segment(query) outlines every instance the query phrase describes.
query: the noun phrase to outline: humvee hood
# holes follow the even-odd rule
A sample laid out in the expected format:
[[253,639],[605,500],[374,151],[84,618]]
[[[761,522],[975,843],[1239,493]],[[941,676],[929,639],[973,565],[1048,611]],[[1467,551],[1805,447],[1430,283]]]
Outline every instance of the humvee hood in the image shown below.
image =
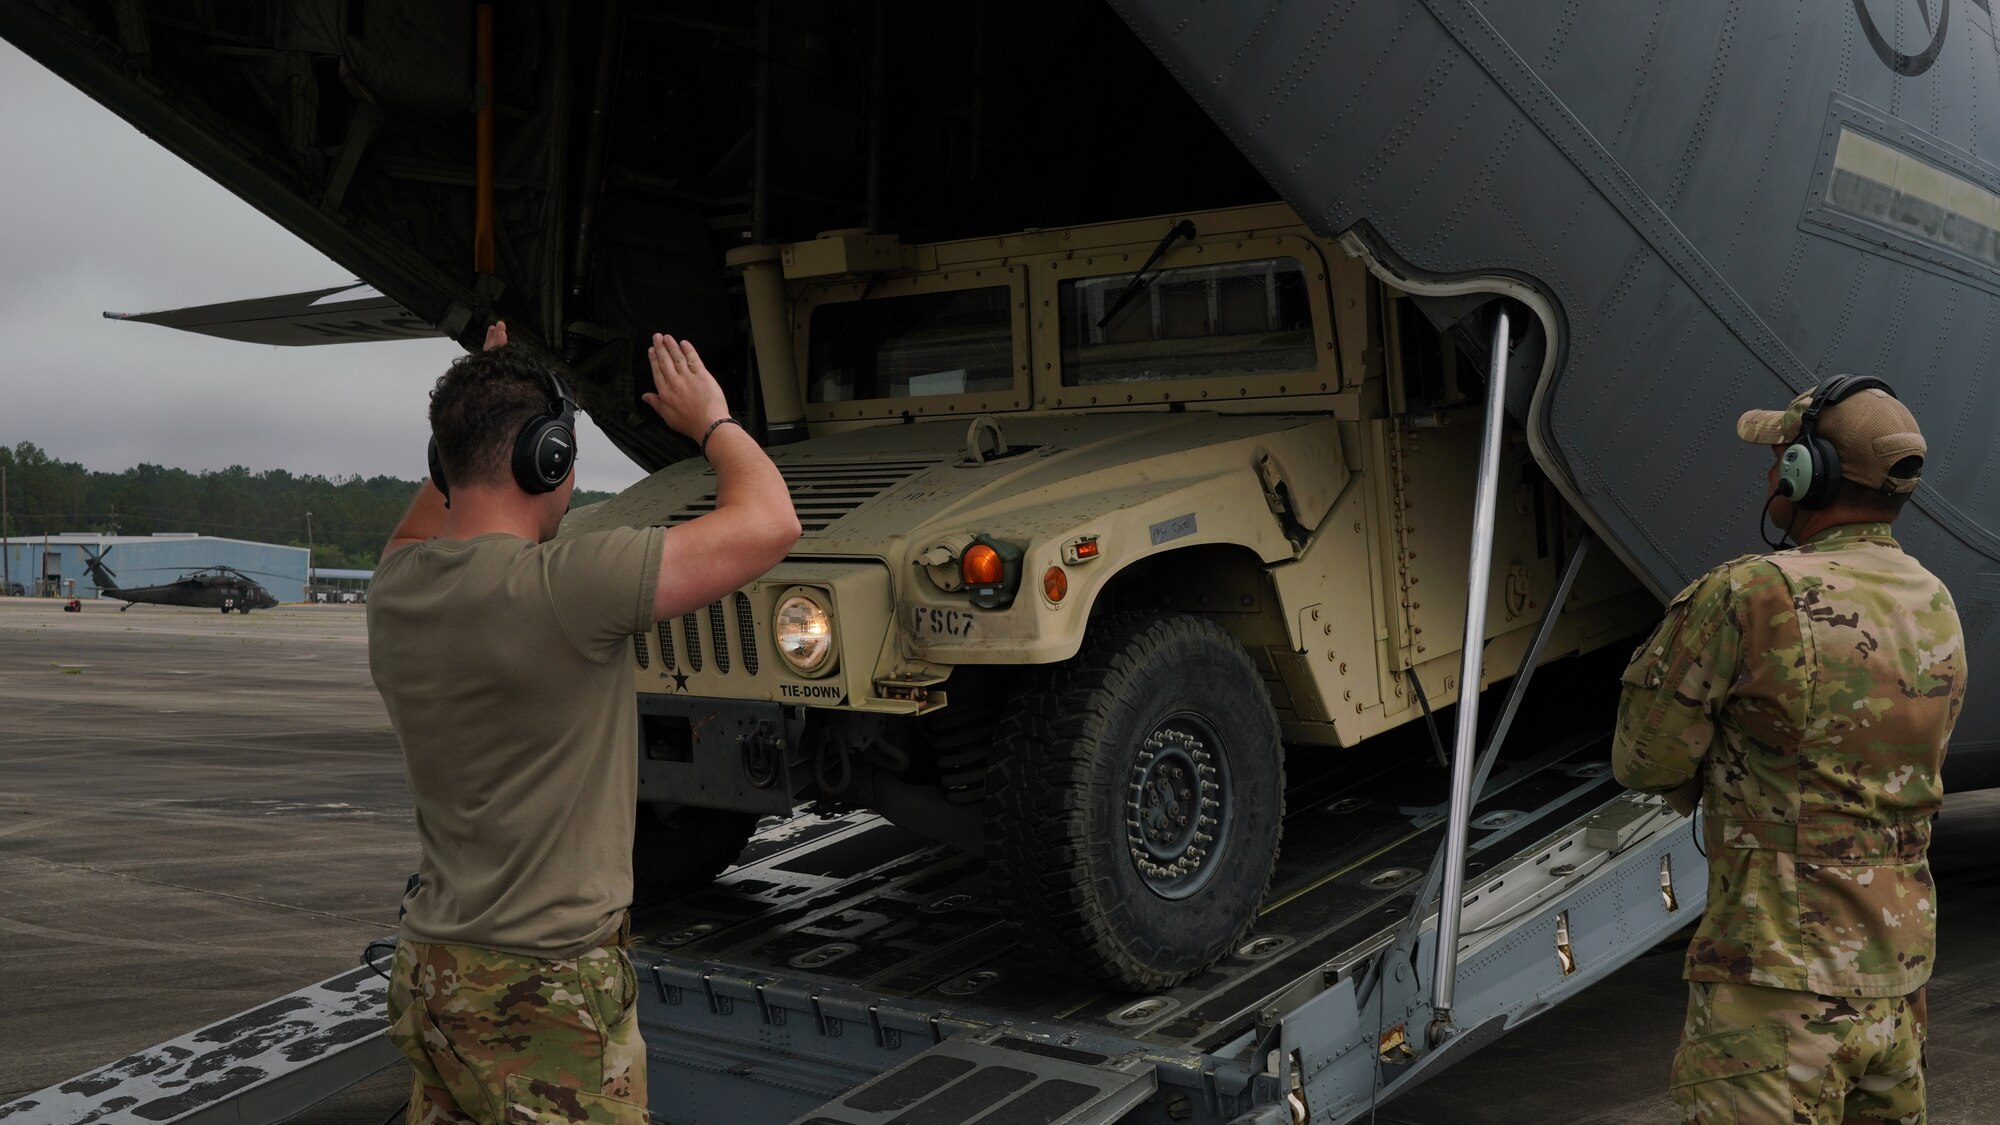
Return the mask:
[[[1307,471],[1308,462],[1339,462],[1336,426],[1323,416],[1190,413],[1006,416],[995,418],[1007,447],[1003,454],[976,461],[967,447],[974,419],[962,418],[850,431],[770,451],[787,480],[805,532],[793,555],[892,558],[929,534],[963,531],[1022,538],[1051,533],[1102,512],[1134,507],[1209,478],[1238,475],[1256,480],[1259,460],[1267,458],[1288,484],[1296,516],[1310,527],[1333,502],[1332,489],[1312,486],[1332,474]],[[571,514],[564,533],[623,525],[677,525],[714,509],[716,478],[700,462],[683,462],[658,471],[610,501]]]

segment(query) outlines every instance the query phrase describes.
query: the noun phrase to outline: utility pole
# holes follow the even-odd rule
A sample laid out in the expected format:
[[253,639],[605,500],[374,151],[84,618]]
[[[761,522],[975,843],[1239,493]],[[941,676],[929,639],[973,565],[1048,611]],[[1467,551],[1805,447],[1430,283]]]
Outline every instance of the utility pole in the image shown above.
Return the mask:
[[315,586],[313,568],[314,543],[312,525],[312,512],[306,509],[305,516],[307,524],[309,545],[308,550],[308,561],[306,599],[311,602],[315,595]]
[[7,470],[5,466],[0,466],[0,596],[11,590],[11,573],[10,569],[11,545],[7,503]]

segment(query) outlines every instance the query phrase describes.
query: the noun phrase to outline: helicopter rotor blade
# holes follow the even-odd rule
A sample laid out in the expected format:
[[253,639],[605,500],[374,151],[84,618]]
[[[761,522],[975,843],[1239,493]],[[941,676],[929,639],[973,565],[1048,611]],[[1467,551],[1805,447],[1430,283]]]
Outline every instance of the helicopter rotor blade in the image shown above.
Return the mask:
[[279,574],[226,566],[218,566],[211,569],[226,573],[238,575],[252,575],[282,580],[290,580],[299,578],[299,575],[291,575]]
[[141,568],[134,573],[172,572],[188,577],[210,574],[223,574],[254,575],[282,580],[297,579],[298,575],[289,575],[249,570],[222,565],[213,565],[194,568],[166,566],[161,567]]

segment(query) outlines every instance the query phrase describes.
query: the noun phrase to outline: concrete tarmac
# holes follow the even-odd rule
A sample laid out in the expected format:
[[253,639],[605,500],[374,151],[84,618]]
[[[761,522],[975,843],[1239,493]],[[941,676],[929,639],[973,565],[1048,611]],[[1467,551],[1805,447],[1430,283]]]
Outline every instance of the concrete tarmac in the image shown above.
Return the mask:
[[[0,962],[13,982],[0,1012],[0,1102],[43,1088],[353,966],[364,943],[392,930],[401,886],[418,855],[397,746],[367,673],[364,612],[357,606],[300,606],[240,615],[94,601],[67,615],[54,600],[0,599]],[[1585,994],[1509,1035],[1408,1096],[1381,1107],[1376,1120],[1397,1125],[1476,1125],[1524,1122],[1665,1124],[1679,1119],[1662,1088],[1684,1005],[1677,945],[1644,957]],[[2000,1029],[1983,1018],[2000,1004],[2000,929],[1990,925],[2000,894],[2000,791],[1952,796],[1933,851],[1943,907],[1939,973],[1931,988],[1931,1121],[1940,1125],[1992,1122],[2000,1088]],[[379,1125],[398,1111],[408,1080],[397,1066],[294,1119],[310,1125]]]

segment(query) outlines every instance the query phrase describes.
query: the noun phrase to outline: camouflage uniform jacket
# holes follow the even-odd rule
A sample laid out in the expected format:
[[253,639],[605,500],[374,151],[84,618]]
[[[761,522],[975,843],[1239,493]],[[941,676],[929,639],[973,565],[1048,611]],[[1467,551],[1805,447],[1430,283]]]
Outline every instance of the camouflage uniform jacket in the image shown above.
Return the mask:
[[1935,898],[1927,858],[1931,816],[1941,805],[1940,767],[1966,685],[1963,641],[1953,601],[1941,582],[1901,550],[1883,522],[1832,527],[1797,549],[1734,560],[1711,571],[1678,595],[1624,673],[1613,754],[1617,777],[1630,788],[1658,793],[1701,786],[1702,830],[1709,861],[1708,908],[1688,951],[1684,977],[1859,998],[1905,995],[1928,981],[1935,950]]

